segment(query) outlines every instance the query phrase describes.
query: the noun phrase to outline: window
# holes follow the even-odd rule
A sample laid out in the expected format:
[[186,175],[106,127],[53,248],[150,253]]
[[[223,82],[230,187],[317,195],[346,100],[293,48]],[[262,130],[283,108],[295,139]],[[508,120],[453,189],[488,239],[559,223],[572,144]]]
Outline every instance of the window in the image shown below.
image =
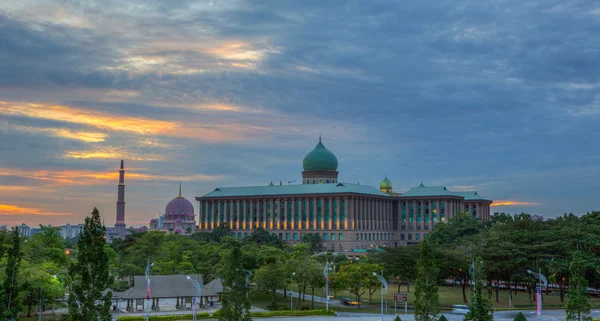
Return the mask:
[[339,240],[342,241],[343,241],[343,233],[339,233]]
[[334,241],[336,240],[336,234],[335,233],[331,233],[331,240]]
[[416,240],[419,241],[420,239],[420,233],[416,233]]
[[248,235],[247,231],[245,234],[244,232],[244,237],[247,237]]
[[328,180],[326,180],[326,183],[330,183],[330,181]]
[[283,238],[283,234],[282,233],[278,233],[280,234],[278,235],[280,240],[284,239]]
[[408,239],[409,241],[412,240],[412,233],[408,233]]
[[313,179],[312,184],[316,184],[316,180]]
[[241,240],[242,238],[242,233],[238,233],[238,240]]
[[297,233],[293,233],[293,240],[296,241],[297,239]]
[[326,241],[328,240],[328,234],[327,233],[323,233],[323,240]]
[[286,233],[285,236],[285,240],[288,241],[290,240],[290,233]]
[[405,235],[406,234],[402,233],[400,235],[400,240],[405,240]]

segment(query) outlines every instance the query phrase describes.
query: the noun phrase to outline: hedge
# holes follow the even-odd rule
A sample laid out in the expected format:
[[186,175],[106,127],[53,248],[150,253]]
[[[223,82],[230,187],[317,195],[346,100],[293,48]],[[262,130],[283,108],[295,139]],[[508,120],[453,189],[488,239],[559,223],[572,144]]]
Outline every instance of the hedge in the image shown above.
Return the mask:
[[[267,317],[290,316],[334,316],[335,314],[333,310],[284,310],[280,311],[251,312],[250,317]],[[148,317],[150,321],[162,321],[185,320],[190,320],[193,318],[192,314],[183,314],[181,315],[153,316]],[[197,319],[217,318],[221,312],[220,309],[213,312],[212,316],[207,312],[197,313]],[[144,321],[146,317],[140,316],[122,316],[116,319],[118,321]]]
[[[185,320],[193,320],[193,314],[182,314],[180,315],[176,315],[154,316],[149,316],[149,321],[162,321]],[[118,318],[117,317],[117,321],[145,321],[145,317],[141,316],[122,316]],[[209,312],[202,312],[197,314],[197,319],[207,319],[211,317]]]

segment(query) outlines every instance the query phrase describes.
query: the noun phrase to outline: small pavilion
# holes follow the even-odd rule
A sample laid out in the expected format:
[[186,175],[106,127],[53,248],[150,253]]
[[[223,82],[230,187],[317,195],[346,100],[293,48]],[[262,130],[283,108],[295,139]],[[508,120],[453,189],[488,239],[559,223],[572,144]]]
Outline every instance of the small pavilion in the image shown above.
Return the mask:
[[[160,299],[177,299],[176,308],[183,310],[192,308],[192,298],[197,297],[197,290],[189,279],[188,280],[186,275],[152,275],[150,278],[150,299],[153,301],[151,306],[153,311],[160,311]],[[127,301],[127,311],[136,311],[144,309],[147,296],[147,281],[145,276],[134,276],[133,282],[133,287],[123,292],[119,293],[120,301]],[[212,301],[220,301],[220,295],[204,285],[202,291],[200,301],[200,306],[203,306]],[[202,280],[201,275],[191,275],[190,278],[194,280]]]

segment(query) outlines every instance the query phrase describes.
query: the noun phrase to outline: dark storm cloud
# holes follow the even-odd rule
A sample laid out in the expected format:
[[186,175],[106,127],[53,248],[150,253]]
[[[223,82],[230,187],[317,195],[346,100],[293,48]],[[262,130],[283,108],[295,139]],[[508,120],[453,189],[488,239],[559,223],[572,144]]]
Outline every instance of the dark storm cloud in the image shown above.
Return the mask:
[[0,83],[1,87],[63,87],[74,87],[107,88],[117,84],[118,79],[123,76],[113,72],[102,71],[103,63],[110,61],[110,49],[101,45],[105,40],[87,31],[73,30],[63,27],[46,24],[28,25],[4,15],[0,12]]
[[[594,203],[591,194],[569,191],[593,188],[594,181],[580,176],[596,177],[600,134],[595,128],[600,114],[600,41],[600,8],[595,1],[453,1],[431,2],[407,1],[274,1],[146,1],[61,4],[79,15],[88,27],[24,19],[7,14],[0,17],[0,87],[37,89],[18,100],[44,100],[44,91],[64,90],[65,94],[52,97],[53,101],[82,109],[124,116],[210,124],[249,124],[271,129],[274,142],[295,142],[294,137],[324,133],[326,143],[339,157],[342,180],[376,185],[385,173],[401,188],[417,185],[421,181],[474,187],[487,197],[544,203],[540,214],[590,210]],[[145,145],[140,142],[147,138],[111,130],[103,143],[67,142],[55,137],[34,140],[35,133],[10,133],[3,137],[15,154],[9,162],[40,165],[46,161],[56,165],[106,168],[111,159],[86,161],[62,158],[65,151],[104,149],[144,156],[163,155],[163,159],[133,162],[153,174],[169,169],[174,175],[208,172],[226,176],[219,182],[199,182],[195,190],[204,192],[220,185],[244,185],[299,177],[301,158],[314,142],[281,146],[254,141],[226,142],[200,142],[194,139],[157,136],[158,145]],[[95,130],[88,126],[10,116],[4,119],[12,125]],[[244,107],[245,112],[219,112],[194,106],[215,103]],[[100,91],[73,97],[68,94],[71,88]],[[119,91],[115,95],[104,93],[105,89]],[[45,146],[53,150],[36,153]],[[10,141],[22,140],[24,147]],[[558,205],[557,194],[565,197]]]

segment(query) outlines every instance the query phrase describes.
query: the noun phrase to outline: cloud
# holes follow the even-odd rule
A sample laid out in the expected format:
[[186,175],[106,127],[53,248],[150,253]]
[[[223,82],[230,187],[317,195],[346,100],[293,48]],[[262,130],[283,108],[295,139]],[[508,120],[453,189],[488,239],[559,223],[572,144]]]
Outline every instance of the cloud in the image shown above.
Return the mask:
[[491,205],[492,207],[501,206],[537,206],[542,204],[535,202],[520,201],[506,200],[505,200],[494,200],[494,201]]
[[[0,168],[0,176],[11,176],[43,181],[57,185],[96,185],[108,182],[116,182],[119,178],[119,174],[116,169],[109,171],[76,170],[60,169],[55,170],[47,169],[29,169],[7,168]],[[178,175],[153,174],[137,172],[131,172],[127,171],[126,175],[127,181],[216,181],[225,177],[218,175],[196,174],[182,176]]]
[[82,141],[92,143],[104,142],[108,135],[109,134],[98,132],[76,131],[71,130],[67,128],[43,128],[28,126],[13,126],[14,129],[17,130],[34,133],[40,133],[58,137]]
[[72,213],[57,213],[45,211],[35,208],[20,207],[20,206],[8,204],[4,204],[0,203],[0,216],[24,215],[33,215],[56,216],[70,216]]

